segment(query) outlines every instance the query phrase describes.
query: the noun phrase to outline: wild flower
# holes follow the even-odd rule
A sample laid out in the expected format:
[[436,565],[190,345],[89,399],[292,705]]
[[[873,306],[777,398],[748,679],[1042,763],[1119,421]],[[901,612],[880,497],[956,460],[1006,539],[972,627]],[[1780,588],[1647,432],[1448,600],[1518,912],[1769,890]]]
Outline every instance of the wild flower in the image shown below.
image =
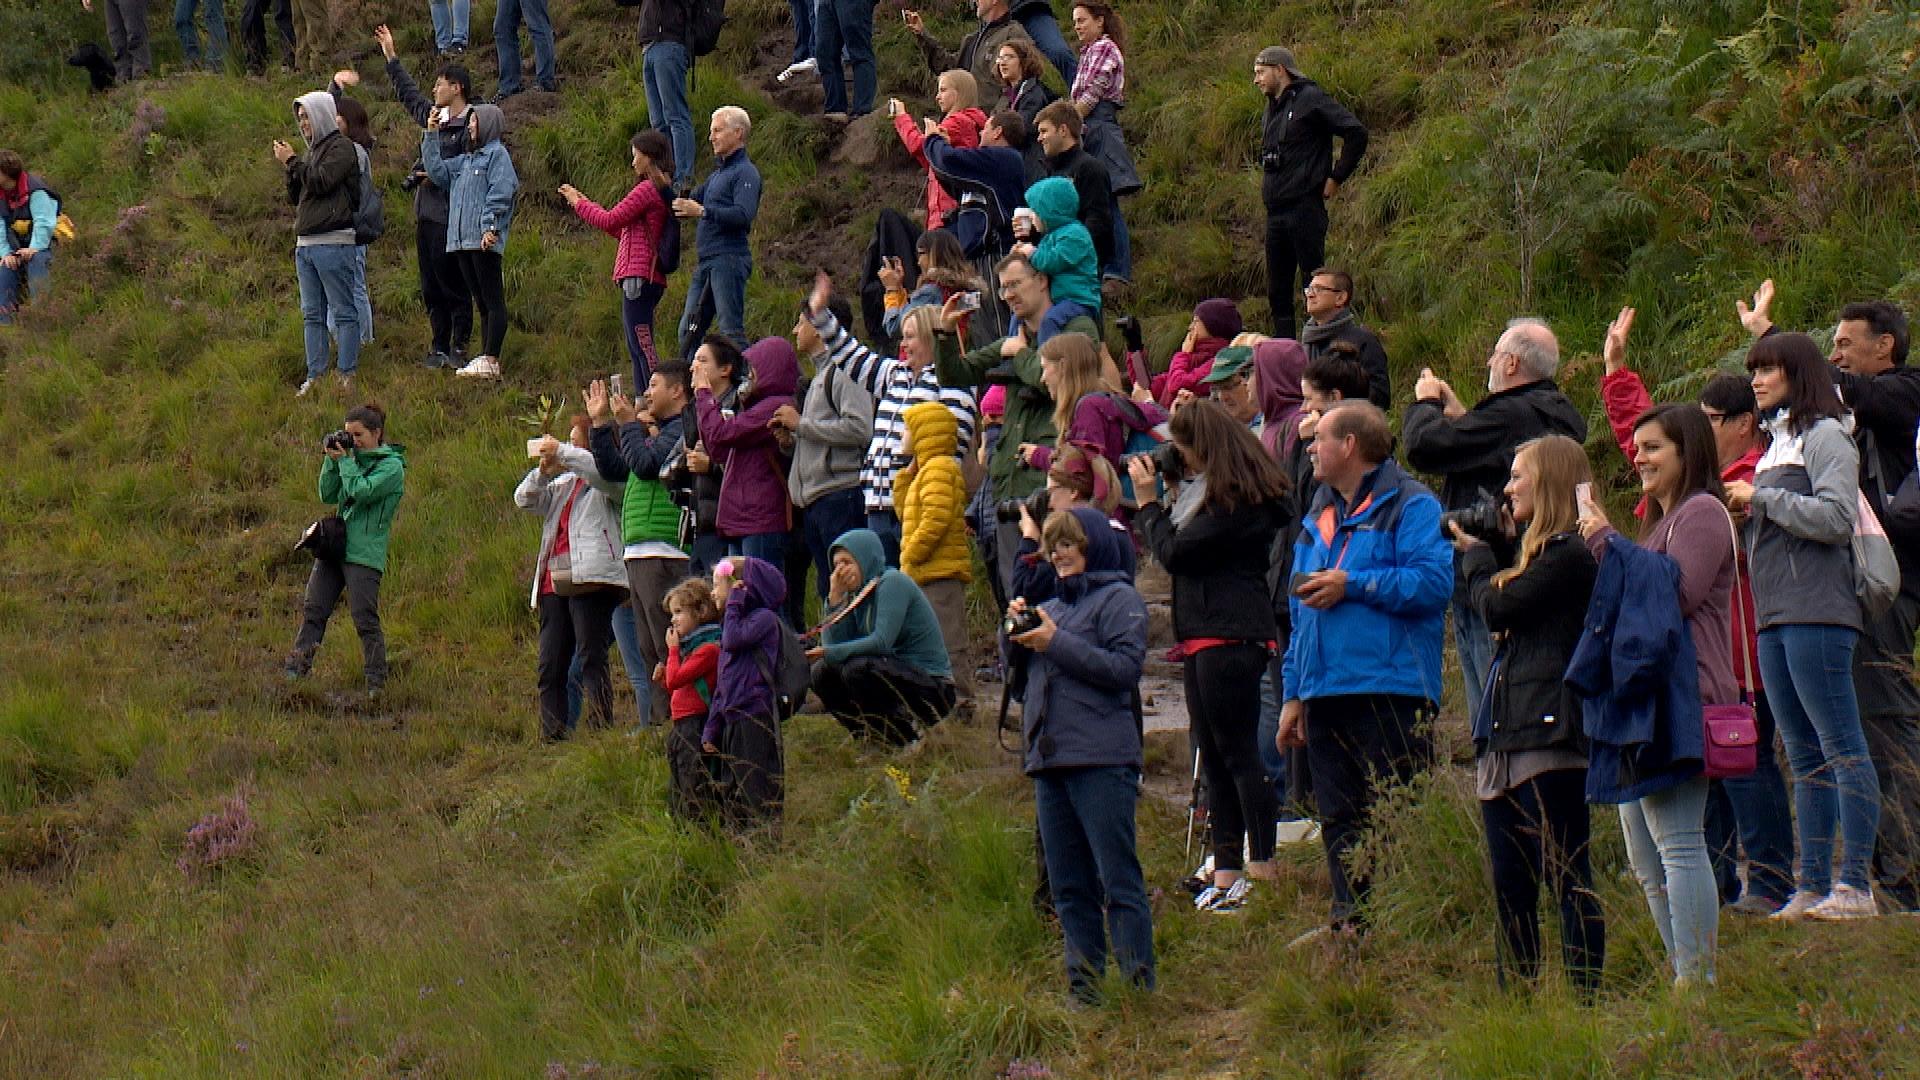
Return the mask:
[[898,767],[890,764],[885,767],[885,773],[892,783],[901,799],[910,804],[916,801],[916,797],[912,792],[911,788],[912,782],[910,774]]
[[215,870],[228,861],[246,856],[254,849],[258,836],[258,826],[250,811],[245,793],[237,792],[222,800],[220,808],[206,815],[187,831],[185,849],[176,864],[183,874],[189,876]]
[[129,129],[129,137],[144,155],[153,156],[158,152],[162,143],[160,132],[167,118],[164,108],[151,100],[143,99],[136,107],[132,124]]
[[1002,1080],[1050,1080],[1054,1076],[1046,1065],[1034,1059],[1016,1058],[1011,1061],[999,1075]]

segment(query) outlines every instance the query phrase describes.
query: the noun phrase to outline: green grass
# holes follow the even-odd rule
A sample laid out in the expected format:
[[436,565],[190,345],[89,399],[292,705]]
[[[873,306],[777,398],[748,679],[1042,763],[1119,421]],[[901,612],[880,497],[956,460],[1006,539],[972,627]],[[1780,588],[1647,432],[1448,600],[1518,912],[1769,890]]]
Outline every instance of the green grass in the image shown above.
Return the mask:
[[[1459,774],[1443,774],[1393,805],[1377,840],[1379,933],[1346,961],[1283,949],[1327,904],[1318,852],[1300,852],[1243,919],[1200,920],[1174,895],[1156,903],[1161,990],[1084,1013],[1065,1007],[1054,933],[1030,911],[1031,812],[1025,784],[980,728],[944,729],[910,760],[860,756],[829,721],[803,717],[788,728],[791,799],[783,837],[740,844],[667,820],[658,741],[605,734],[549,750],[533,745],[533,621],[523,599],[535,526],[509,505],[530,403],[622,366],[606,240],[572,222],[552,189],[568,180],[604,200],[624,186],[624,139],[646,114],[628,18],[600,0],[556,1],[565,94],[555,107],[515,105],[511,139],[524,184],[507,270],[515,310],[503,386],[473,387],[422,372],[406,196],[393,186],[417,139],[370,62],[360,97],[372,103],[391,232],[371,258],[378,335],[361,387],[388,406],[411,468],[382,603],[396,669],[379,716],[343,704],[360,678],[350,627],[338,618],[311,683],[289,690],[277,678],[308,564],[288,547],[314,511],[315,445],[347,402],[291,398],[301,367],[284,207],[267,140],[292,137],[287,103],[313,80],[176,77],[90,99],[58,60],[98,25],[74,6],[0,0],[0,132],[67,193],[82,236],[55,264],[55,293],[0,338],[0,421],[13,448],[0,483],[0,1075],[19,1076],[991,1076],[1023,1057],[1065,1076],[1842,1076],[1914,1073],[1913,934],[1897,922],[1817,928],[1723,925],[1719,992],[1702,1003],[1666,992],[1659,945],[1605,809],[1594,812],[1610,948],[1603,1000],[1581,1008],[1552,976],[1530,997],[1498,989],[1476,810]],[[1357,271],[1365,316],[1385,331],[1401,393],[1428,364],[1468,387],[1498,327],[1525,305],[1561,327],[1574,398],[1591,409],[1601,328],[1623,302],[1641,309],[1634,359],[1663,396],[1686,394],[1742,344],[1730,300],[1768,274],[1781,282],[1780,321],[1819,326],[1845,298],[1920,299],[1909,238],[1920,220],[1906,86],[1916,31],[1899,16],[1856,5],[1648,0],[1259,4],[1141,0],[1127,120],[1149,186],[1127,206],[1140,257],[1134,306],[1164,353],[1203,294],[1263,295],[1250,55],[1279,40],[1375,129],[1374,150],[1335,206],[1333,257]],[[849,267],[878,202],[919,187],[903,154],[866,173],[833,164],[822,134],[725,70],[778,68],[785,5],[739,0],[719,60],[701,65],[694,110],[743,101],[757,120],[753,151],[769,181],[749,326],[781,332],[816,262]],[[238,791],[259,829],[253,849],[206,872],[179,870],[187,830]],[[1148,880],[1166,886],[1185,871],[1179,810],[1148,798],[1140,822]],[[926,104],[930,86],[895,19],[881,22],[882,90]],[[1497,164],[1548,154],[1555,179],[1517,205]],[[364,2],[359,19],[393,18],[418,75],[423,20],[412,4]],[[1521,211],[1559,226],[1522,282],[1513,224]],[[1594,414],[1594,461],[1620,485],[1628,481]],[[1181,749],[1156,743],[1153,773],[1177,788]],[[143,101],[166,113],[149,138],[131,130]],[[178,58],[161,16],[154,37],[163,66]],[[932,16],[947,38],[963,28],[959,7]]]

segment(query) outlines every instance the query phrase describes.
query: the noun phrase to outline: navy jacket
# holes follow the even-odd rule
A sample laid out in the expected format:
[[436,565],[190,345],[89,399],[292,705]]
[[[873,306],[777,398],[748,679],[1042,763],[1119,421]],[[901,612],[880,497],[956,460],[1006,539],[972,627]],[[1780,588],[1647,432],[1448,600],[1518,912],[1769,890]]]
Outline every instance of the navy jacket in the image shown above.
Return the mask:
[[1132,698],[1143,669],[1148,639],[1147,615],[1143,600],[1132,584],[1122,549],[1128,542],[1125,535],[1109,527],[1106,516],[1096,509],[1078,508],[1072,512],[1088,533],[1087,571],[1060,581],[1059,596],[1040,607],[1058,627],[1047,651],[1031,654],[1023,712],[1026,749],[1023,768],[1029,774],[1055,768],[1142,765],[1142,736],[1133,712]]
[[[961,240],[963,249],[972,254],[984,249],[1000,255],[1009,249],[1012,241],[1011,213],[1023,204],[1026,187],[1025,160],[1019,151],[1004,147],[954,148],[940,133],[928,137],[923,147],[935,178],[962,206],[952,227]],[[977,236],[982,213],[987,234]],[[964,211],[977,205],[981,214],[969,214]]]
[[703,207],[704,213],[698,220],[696,239],[698,257],[702,259],[719,255],[750,255],[748,235],[759,206],[762,188],[761,176],[743,148],[722,159],[708,179],[693,192],[692,199]]
[[1623,804],[1677,785],[1700,772],[1704,738],[1696,651],[1679,603],[1680,569],[1670,557],[1641,547],[1616,534],[1609,536],[1586,614],[1584,631],[1567,669],[1566,682],[1582,697],[1582,719],[1590,744],[1587,795],[1590,802]]

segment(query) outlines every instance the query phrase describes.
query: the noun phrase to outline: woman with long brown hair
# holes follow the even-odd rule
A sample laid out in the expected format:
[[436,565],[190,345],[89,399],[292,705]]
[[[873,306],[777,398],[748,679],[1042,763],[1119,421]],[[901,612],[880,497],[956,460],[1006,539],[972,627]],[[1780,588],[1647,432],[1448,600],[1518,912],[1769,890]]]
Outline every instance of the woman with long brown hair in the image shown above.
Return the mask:
[[1167,421],[1167,413],[1153,401],[1139,402],[1127,398],[1120,390],[1119,372],[1111,357],[1088,336],[1077,332],[1057,335],[1044,342],[1039,348],[1042,381],[1055,403],[1054,426],[1060,433],[1053,445],[1024,443],[1020,448],[1021,457],[1029,467],[1048,471],[1057,448],[1073,445],[1097,450],[1116,471],[1123,467],[1122,454],[1132,432],[1152,430]]
[[[1578,699],[1562,679],[1583,630],[1584,615],[1597,573],[1597,561],[1579,533],[1577,488],[1591,479],[1584,449],[1572,439],[1554,434],[1524,443],[1517,449],[1505,490],[1509,510],[1499,536],[1476,536],[1449,522],[1470,601],[1496,638],[1496,652],[1484,700],[1472,705],[1479,799],[1500,928],[1500,977],[1532,981],[1540,967],[1538,900],[1541,883],[1551,882],[1559,903],[1564,965],[1578,992],[1590,996],[1598,987],[1604,956],[1604,924],[1589,861],[1590,818],[1585,798],[1587,760]],[[1519,544],[1513,564],[1502,568],[1494,545],[1509,548],[1517,528]]]
[[[1173,625],[1182,656],[1192,735],[1209,780],[1209,811],[1213,837],[1213,878],[1195,901],[1198,909],[1228,914],[1244,906],[1253,878],[1272,879],[1277,801],[1256,746],[1260,679],[1276,646],[1277,629],[1266,586],[1270,544],[1288,514],[1287,483],[1277,463],[1253,434],[1216,402],[1202,400],[1179,409],[1169,424],[1173,445],[1190,475],[1171,510],[1152,500],[1141,507],[1135,521],[1150,553],[1173,578]],[[1144,455],[1128,461],[1136,493],[1153,492],[1157,469]]]

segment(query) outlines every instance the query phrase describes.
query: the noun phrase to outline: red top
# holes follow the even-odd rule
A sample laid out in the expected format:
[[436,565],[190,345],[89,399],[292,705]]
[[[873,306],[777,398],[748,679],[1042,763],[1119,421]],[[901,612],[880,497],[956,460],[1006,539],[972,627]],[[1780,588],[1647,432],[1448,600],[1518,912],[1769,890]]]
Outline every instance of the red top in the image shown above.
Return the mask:
[[683,660],[678,645],[670,646],[665,664],[665,687],[670,690],[670,714],[674,721],[704,716],[708,713],[708,698],[701,694],[697,681],[704,680],[710,689],[714,684],[720,652],[719,645],[716,641],[701,645]]
[[584,222],[618,239],[618,248],[612,278],[617,281],[629,277],[638,277],[651,282],[664,284],[665,279],[656,268],[656,240],[669,222],[667,206],[658,187],[650,181],[642,180],[613,209],[603,209],[590,199],[583,198],[572,208]]
[[[902,142],[917,162],[927,169],[926,195],[926,230],[940,228],[945,223],[946,215],[958,207],[958,201],[946,192],[934,176],[931,165],[924,151],[925,136],[919,123],[904,110],[893,118],[896,130]],[[970,107],[948,114],[939,125],[942,135],[953,148],[960,149],[977,148],[980,144],[980,134],[989,119],[979,108]]]
[[[1742,688],[1758,693],[1762,687],[1757,654],[1757,629],[1746,550],[1736,547],[1738,554],[1735,585],[1736,596],[1732,614],[1731,639],[1734,643],[1733,672]],[[1653,404],[1641,378],[1632,369],[1623,369],[1603,376],[1600,386],[1602,401],[1617,443],[1630,464],[1637,463],[1637,450],[1632,439],[1635,423]],[[1752,482],[1763,447],[1755,445],[1739,458],[1722,466],[1720,476],[1721,482],[1738,481]],[[1636,516],[1644,516],[1644,497],[1635,510]],[[1754,669],[1750,686],[1747,671],[1749,661]]]
[[554,593],[554,589],[550,571],[551,562],[554,556],[570,553],[570,520],[575,500],[585,481],[577,477],[561,512],[553,544],[542,564],[541,573],[540,593],[544,595]]

